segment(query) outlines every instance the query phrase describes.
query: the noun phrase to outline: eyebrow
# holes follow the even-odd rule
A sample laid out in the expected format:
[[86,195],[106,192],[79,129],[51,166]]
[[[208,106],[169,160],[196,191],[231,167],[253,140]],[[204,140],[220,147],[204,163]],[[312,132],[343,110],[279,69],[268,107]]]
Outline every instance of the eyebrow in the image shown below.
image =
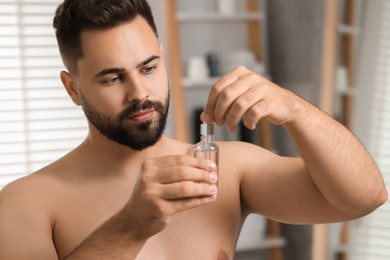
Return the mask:
[[[125,72],[127,70],[124,68],[107,68],[109,69],[104,69],[102,70],[93,77],[96,78],[97,78],[107,74],[117,74]],[[148,64],[153,61],[157,59],[160,59],[160,56],[154,55],[151,56],[137,65],[137,68],[139,68]]]
[[138,63],[137,68],[144,66],[157,59],[160,59],[160,56],[154,55],[152,55],[152,56],[148,58],[139,64]]
[[108,74],[112,74],[116,73],[114,74],[122,73],[126,71],[126,69],[122,68],[111,68],[107,69],[104,69],[95,75],[94,78],[97,78],[104,75]]

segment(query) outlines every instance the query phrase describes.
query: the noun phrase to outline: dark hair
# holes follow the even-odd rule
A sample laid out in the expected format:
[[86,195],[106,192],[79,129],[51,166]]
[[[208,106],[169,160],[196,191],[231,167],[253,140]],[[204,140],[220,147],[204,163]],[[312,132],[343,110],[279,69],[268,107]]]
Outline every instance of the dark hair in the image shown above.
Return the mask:
[[77,61],[83,57],[83,53],[81,39],[81,33],[86,30],[98,30],[110,28],[134,20],[138,15],[144,18],[151,28],[157,37],[158,35],[152,12],[150,7],[146,0],[65,0],[57,9],[53,21],[53,26],[55,30],[60,53],[65,66],[70,72],[77,73]]

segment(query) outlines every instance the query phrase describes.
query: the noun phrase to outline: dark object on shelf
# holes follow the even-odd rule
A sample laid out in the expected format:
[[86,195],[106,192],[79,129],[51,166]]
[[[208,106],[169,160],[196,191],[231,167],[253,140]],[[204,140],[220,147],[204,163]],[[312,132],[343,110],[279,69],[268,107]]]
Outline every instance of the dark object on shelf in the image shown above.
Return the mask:
[[249,129],[245,127],[243,123],[242,124],[242,120],[239,125],[239,136],[240,140],[246,142],[251,143],[255,143],[255,131]]
[[214,52],[210,52],[206,57],[207,58],[207,62],[209,70],[209,76],[212,77],[220,76],[221,75],[219,65],[220,67],[220,60],[218,54]]
[[194,125],[193,126],[194,131],[192,139],[193,141],[193,143],[197,143],[199,141],[200,137],[200,124],[202,123],[200,119],[200,116],[204,109],[201,107],[197,107],[199,108],[195,108],[193,114],[193,120],[192,120]]

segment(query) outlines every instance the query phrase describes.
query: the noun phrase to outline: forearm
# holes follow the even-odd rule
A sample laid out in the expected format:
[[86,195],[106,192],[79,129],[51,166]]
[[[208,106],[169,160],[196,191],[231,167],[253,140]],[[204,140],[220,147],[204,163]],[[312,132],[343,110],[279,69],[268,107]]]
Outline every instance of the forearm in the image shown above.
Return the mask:
[[125,218],[121,212],[120,212],[108,220],[104,223],[92,233],[64,259],[68,260],[79,259],[135,259],[139,252],[141,250],[147,239],[133,231],[137,229],[136,224]]
[[376,165],[371,157],[363,146],[352,133],[325,113],[316,108],[305,101],[298,99],[296,105],[297,111],[297,115],[292,121],[285,124],[285,126],[291,135],[304,161],[309,174],[325,198],[336,207],[349,213],[359,215],[366,214],[383,203],[386,198],[386,192],[382,177]]

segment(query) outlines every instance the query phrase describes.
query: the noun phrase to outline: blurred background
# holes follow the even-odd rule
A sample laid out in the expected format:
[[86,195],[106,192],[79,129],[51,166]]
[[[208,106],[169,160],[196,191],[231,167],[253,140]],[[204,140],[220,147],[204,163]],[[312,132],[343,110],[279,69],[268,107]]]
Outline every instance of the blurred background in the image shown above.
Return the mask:
[[[167,135],[195,143],[199,137],[198,117],[206,101],[209,89],[221,75],[237,66],[244,65],[270,79],[281,86],[291,90],[326,111],[353,131],[369,150],[381,169],[387,184],[390,171],[390,0],[267,0],[148,0],[154,12],[160,40],[164,44],[173,95]],[[85,138],[87,131],[86,121],[80,108],[74,106],[60,83],[59,73],[63,68],[51,24],[54,11],[60,0],[0,0],[0,188],[15,179],[30,173],[57,159],[75,147]],[[368,259],[373,260],[390,259],[390,206],[386,204],[378,210],[366,217],[350,223],[338,223],[321,226],[306,226],[277,223],[259,216],[249,216],[238,243],[235,259],[268,259],[275,260]],[[216,140],[240,140],[257,144],[284,156],[299,156],[284,128],[261,122],[255,132],[241,128],[235,133],[229,133],[223,128],[217,128]]]

